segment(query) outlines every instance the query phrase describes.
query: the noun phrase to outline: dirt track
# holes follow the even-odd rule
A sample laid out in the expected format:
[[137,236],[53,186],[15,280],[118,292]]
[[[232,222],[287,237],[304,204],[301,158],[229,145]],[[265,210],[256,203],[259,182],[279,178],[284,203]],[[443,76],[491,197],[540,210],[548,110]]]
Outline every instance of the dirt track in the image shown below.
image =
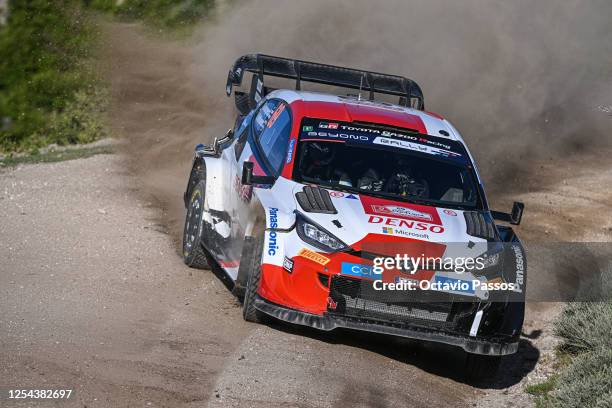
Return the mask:
[[217,277],[209,271],[195,271],[183,265],[165,228],[155,222],[159,212],[137,198],[140,181],[125,172],[121,157],[102,155],[87,159],[22,167],[0,173],[1,260],[0,289],[1,328],[0,369],[1,386],[67,386],[76,388],[76,399],[66,406],[131,406],[151,402],[152,406],[204,406],[208,400],[212,406],[338,406],[348,401],[358,406],[399,406],[411,401],[412,406],[462,406],[476,394],[472,388],[454,381],[460,356],[453,352],[372,336],[342,333],[330,335],[282,326],[264,327],[244,323],[237,302]]
[[[519,357],[507,361],[499,378],[478,390],[460,382],[461,354],[448,349],[377,336],[342,332],[328,334],[277,324],[268,327],[246,324],[241,317],[240,308],[221,280],[210,271],[197,271],[184,267],[164,226],[157,223],[159,210],[140,198],[143,192],[139,179],[125,171],[125,161],[119,156],[104,155],[60,163],[25,166],[0,172],[0,257],[3,261],[0,276],[1,297],[0,386],[69,386],[77,389],[76,398],[66,406],[131,406],[151,402],[151,406],[338,406],[348,404],[356,406],[470,406],[474,400],[485,398],[482,406],[491,406],[492,398],[505,398],[522,407],[528,400],[520,397],[525,375],[533,371],[537,359],[550,355],[553,345],[549,324],[556,305],[530,305]],[[552,203],[555,210],[561,210],[573,197],[566,194]],[[584,186],[584,178],[578,177],[561,184],[569,189]],[[543,193],[524,196],[528,205]]]
[[[77,396],[66,406],[208,406],[417,406],[470,406],[478,399],[487,407],[496,397],[523,407],[528,401],[519,395],[525,376],[534,370],[535,362],[553,348],[548,323],[554,315],[555,305],[535,305],[530,307],[519,357],[506,362],[499,378],[479,389],[459,382],[461,354],[447,349],[376,336],[342,332],[325,334],[284,325],[259,326],[243,323],[238,305],[220,279],[210,272],[187,269],[176,254],[176,233],[180,228],[180,195],[193,142],[207,138],[197,130],[207,120],[202,113],[207,102],[191,87],[176,79],[193,69],[180,46],[151,44],[130,25],[112,26],[109,59],[115,105],[112,116],[115,129],[130,141],[125,156],[99,156],[62,163],[27,166],[0,173],[0,311],[0,386],[75,386]],[[602,225],[585,216],[563,221],[563,228],[548,214],[588,214],[596,204],[609,211],[612,196],[597,186],[612,180],[612,174],[599,172],[610,162],[588,167],[578,158],[573,166],[581,171],[562,182],[541,184],[541,179],[559,180],[559,170],[546,164],[521,197],[527,204],[526,235],[536,237],[544,230],[551,236],[563,232],[568,240],[593,239],[609,240],[612,219]],[[581,199],[586,187],[591,199]],[[596,180],[590,188],[584,180]]]

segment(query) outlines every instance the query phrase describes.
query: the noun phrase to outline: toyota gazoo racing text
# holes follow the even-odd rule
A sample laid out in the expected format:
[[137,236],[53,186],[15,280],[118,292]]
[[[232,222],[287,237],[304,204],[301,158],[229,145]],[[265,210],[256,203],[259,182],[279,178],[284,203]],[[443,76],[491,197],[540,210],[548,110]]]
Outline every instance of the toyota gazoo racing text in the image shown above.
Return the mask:
[[[232,280],[234,294],[243,300],[243,318],[257,323],[267,316],[328,331],[339,327],[387,334],[457,346],[466,351],[466,374],[474,378],[493,375],[502,356],[516,352],[523,322],[526,275],[526,261],[523,247],[509,224],[519,224],[524,206],[516,202],[510,214],[489,210],[477,167],[457,129],[439,115],[425,111],[422,92],[417,83],[402,77],[257,54],[240,57],[230,71],[226,90],[229,97],[233,90],[239,114],[234,128],[209,146],[197,145],[184,199],[187,210],[183,246],[184,262],[193,267],[219,266]],[[348,89],[354,94],[339,95],[301,91],[304,81]],[[274,89],[263,84],[269,76],[295,80],[295,89]],[[250,75],[250,89],[240,90],[245,75]],[[396,103],[380,101],[379,97],[397,97]]]

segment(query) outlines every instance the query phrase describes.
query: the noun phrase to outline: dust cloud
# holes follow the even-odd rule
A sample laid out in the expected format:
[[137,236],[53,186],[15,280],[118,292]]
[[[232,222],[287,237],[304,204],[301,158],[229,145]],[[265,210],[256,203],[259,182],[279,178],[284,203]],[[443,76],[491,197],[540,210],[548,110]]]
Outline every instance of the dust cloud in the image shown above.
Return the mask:
[[612,118],[597,107],[612,105],[612,8],[607,0],[579,1],[464,1],[399,0],[377,1],[356,0],[330,1],[317,0],[303,1],[256,0],[252,1],[222,3],[214,17],[203,24],[194,37],[184,43],[166,43],[144,35],[133,27],[113,27],[111,31],[111,79],[117,103],[112,117],[129,140],[128,152],[146,187],[162,203],[173,231],[179,231],[182,214],[181,192],[186,181],[193,145],[222,135],[233,123],[234,103],[224,95],[224,86],[228,69],[235,59],[244,53],[259,52],[403,75],[416,80],[424,91],[427,109],[440,113],[453,122],[471,146],[490,190],[513,184],[520,189],[520,177],[531,169],[531,164],[543,159],[563,161],[564,157],[612,143]]

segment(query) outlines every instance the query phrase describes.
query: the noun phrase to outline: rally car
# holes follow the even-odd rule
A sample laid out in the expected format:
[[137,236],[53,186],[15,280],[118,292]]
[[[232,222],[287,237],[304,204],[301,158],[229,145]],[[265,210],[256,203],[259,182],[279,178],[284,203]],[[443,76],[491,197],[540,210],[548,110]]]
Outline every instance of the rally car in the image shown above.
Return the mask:
[[[226,90],[228,97],[234,91],[238,115],[234,128],[208,146],[197,145],[184,198],[186,213],[183,248],[184,262],[191,267],[219,266],[231,279],[234,294],[243,300],[243,317],[255,323],[267,316],[324,330],[343,328],[383,333],[462,347],[467,353],[467,374],[473,377],[492,375],[498,367],[501,356],[516,353],[523,322],[526,267],[524,249],[510,225],[520,223],[524,205],[515,202],[510,214],[490,210],[475,162],[458,131],[442,116],[425,110],[422,91],[415,82],[404,77],[252,53],[239,58],[229,72]],[[395,266],[376,272],[376,264],[399,254],[450,259],[481,257],[482,269],[464,271],[456,260],[449,267]],[[328,89],[328,93],[301,90],[304,81]],[[296,82],[289,87],[271,87],[267,80]],[[418,284],[409,290],[393,290],[393,286],[410,282]],[[250,88],[242,87],[244,76],[250,76]],[[506,284],[509,290],[493,290],[493,285]]]

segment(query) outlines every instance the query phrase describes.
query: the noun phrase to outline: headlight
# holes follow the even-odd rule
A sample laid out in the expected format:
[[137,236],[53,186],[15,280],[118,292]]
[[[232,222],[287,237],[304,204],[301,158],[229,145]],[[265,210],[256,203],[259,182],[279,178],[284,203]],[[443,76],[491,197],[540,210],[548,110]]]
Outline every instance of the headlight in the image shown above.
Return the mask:
[[321,227],[306,219],[305,217],[298,214],[297,221],[297,232],[299,237],[304,241],[315,247],[327,252],[337,252],[348,248],[348,246],[336,237]]

